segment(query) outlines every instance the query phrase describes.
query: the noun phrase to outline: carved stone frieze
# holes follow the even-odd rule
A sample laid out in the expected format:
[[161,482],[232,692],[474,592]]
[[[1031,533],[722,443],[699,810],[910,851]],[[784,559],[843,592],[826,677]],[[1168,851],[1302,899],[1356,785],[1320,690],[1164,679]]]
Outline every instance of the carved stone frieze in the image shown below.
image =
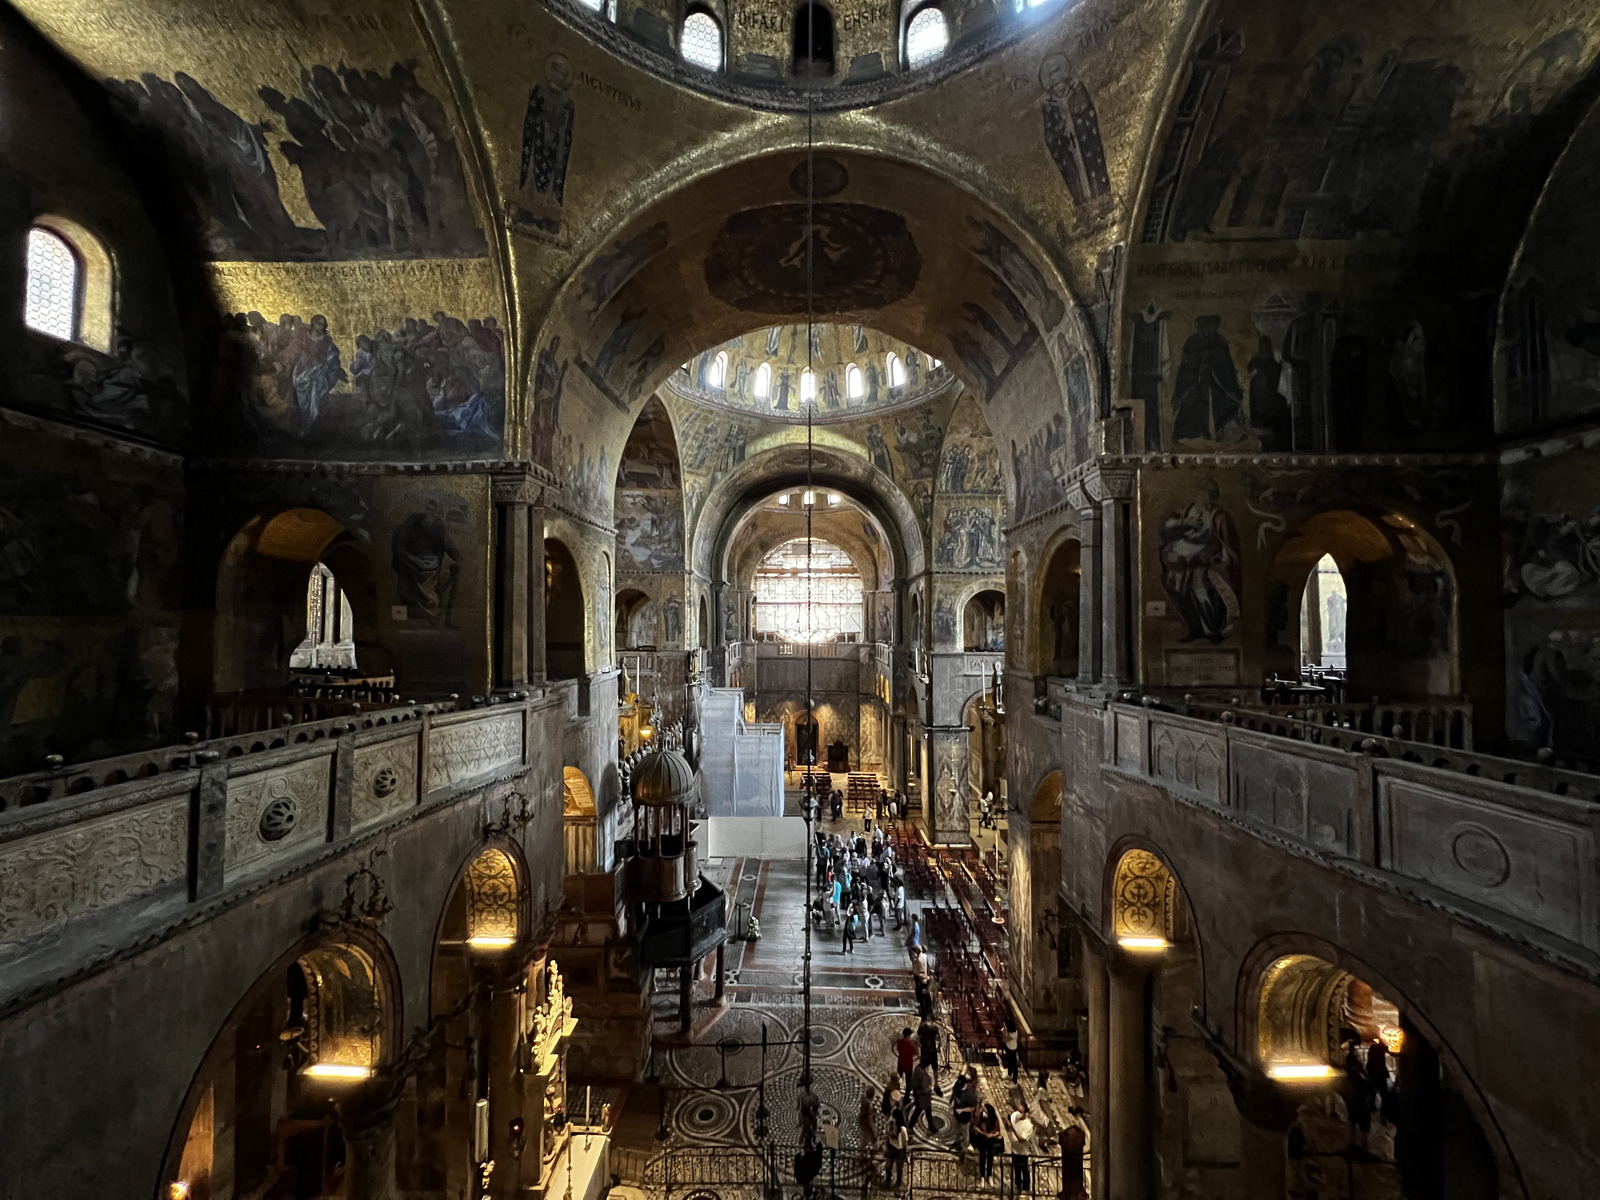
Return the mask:
[[363,746],[354,752],[351,799],[351,828],[357,829],[417,803],[417,763],[418,745],[416,737],[406,737]]
[[189,796],[185,794],[159,804],[124,811],[42,835],[21,839],[0,850],[0,944],[18,941],[59,924],[91,914],[184,878],[187,872]]
[[509,766],[520,765],[523,751],[523,723],[521,711],[517,710],[497,717],[476,719],[434,727],[430,733],[425,778],[425,792],[431,792],[453,783],[479,777]]
[[224,857],[224,873],[230,876],[265,859],[310,842],[325,840],[332,757],[323,756],[229,780]]

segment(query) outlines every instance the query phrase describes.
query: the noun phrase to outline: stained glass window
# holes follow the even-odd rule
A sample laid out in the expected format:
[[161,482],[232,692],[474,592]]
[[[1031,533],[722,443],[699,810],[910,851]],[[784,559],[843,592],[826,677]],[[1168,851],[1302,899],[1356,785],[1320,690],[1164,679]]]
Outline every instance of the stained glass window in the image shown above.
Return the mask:
[[862,633],[862,580],[848,555],[831,543],[817,539],[808,539],[796,538],[774,549],[763,561],[755,576],[755,626],[757,633],[770,634],[790,643],[827,642]]
[[36,227],[29,231],[27,246],[27,268],[24,318],[27,327],[63,340],[73,340],[77,335],[79,264],[76,254],[65,239],[50,230]]
[[906,40],[906,59],[908,68],[914,69],[935,61],[945,53],[949,39],[947,20],[941,10],[930,5],[915,13],[907,29]]
[[694,12],[689,15],[683,25],[680,43],[680,52],[683,59],[691,64],[713,71],[720,70],[722,65],[722,36],[720,27],[714,17],[704,12]]

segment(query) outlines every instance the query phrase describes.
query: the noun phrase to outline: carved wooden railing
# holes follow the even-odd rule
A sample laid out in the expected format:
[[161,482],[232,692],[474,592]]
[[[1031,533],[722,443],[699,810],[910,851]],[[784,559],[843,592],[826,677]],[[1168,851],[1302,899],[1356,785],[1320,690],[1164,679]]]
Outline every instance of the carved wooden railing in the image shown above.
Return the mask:
[[[65,947],[96,942],[95,933],[64,939],[56,932],[70,923],[94,928],[97,918],[120,921],[117,933],[100,939],[125,944],[182,917],[194,906],[309,862],[418,808],[526,771],[535,711],[561,702],[556,696],[528,699],[520,697],[456,712],[453,704],[417,705],[164,749],[51,770],[0,782],[0,963],[28,958],[34,945]],[[137,914],[131,924],[116,915],[125,910]]]
[[1103,754],[1107,767],[1146,779],[1185,799],[1216,809],[1250,827],[1331,860],[1349,862],[1448,908],[1487,921],[1565,954],[1574,946],[1600,952],[1600,863],[1596,854],[1600,820],[1600,776],[1240,710],[1195,705],[1187,715],[1163,710],[1152,700],[1145,705],[1111,704],[1105,711]]

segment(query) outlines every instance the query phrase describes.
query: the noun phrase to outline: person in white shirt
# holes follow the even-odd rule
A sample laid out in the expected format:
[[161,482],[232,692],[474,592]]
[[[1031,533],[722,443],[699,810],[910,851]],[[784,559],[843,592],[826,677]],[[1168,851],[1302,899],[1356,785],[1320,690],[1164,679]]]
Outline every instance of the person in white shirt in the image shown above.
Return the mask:
[[1008,1130],[1015,1188],[1019,1194],[1031,1191],[1031,1157],[1035,1152],[1034,1140],[1036,1128],[1028,1115],[1019,1110],[1013,1110],[1008,1122]]

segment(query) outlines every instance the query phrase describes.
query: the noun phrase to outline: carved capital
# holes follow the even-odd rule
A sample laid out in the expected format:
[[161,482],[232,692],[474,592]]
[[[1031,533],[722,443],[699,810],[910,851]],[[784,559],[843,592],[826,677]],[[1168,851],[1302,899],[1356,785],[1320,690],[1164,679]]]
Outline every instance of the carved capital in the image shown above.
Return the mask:
[[516,465],[515,469],[498,472],[492,476],[492,492],[494,502],[498,504],[514,504],[538,506],[545,502],[546,493],[556,489],[555,481],[547,472],[535,464],[525,463]]
[[1097,464],[1083,476],[1083,487],[1091,499],[1098,502],[1109,500],[1132,500],[1138,475],[1137,469],[1125,467],[1108,468]]

